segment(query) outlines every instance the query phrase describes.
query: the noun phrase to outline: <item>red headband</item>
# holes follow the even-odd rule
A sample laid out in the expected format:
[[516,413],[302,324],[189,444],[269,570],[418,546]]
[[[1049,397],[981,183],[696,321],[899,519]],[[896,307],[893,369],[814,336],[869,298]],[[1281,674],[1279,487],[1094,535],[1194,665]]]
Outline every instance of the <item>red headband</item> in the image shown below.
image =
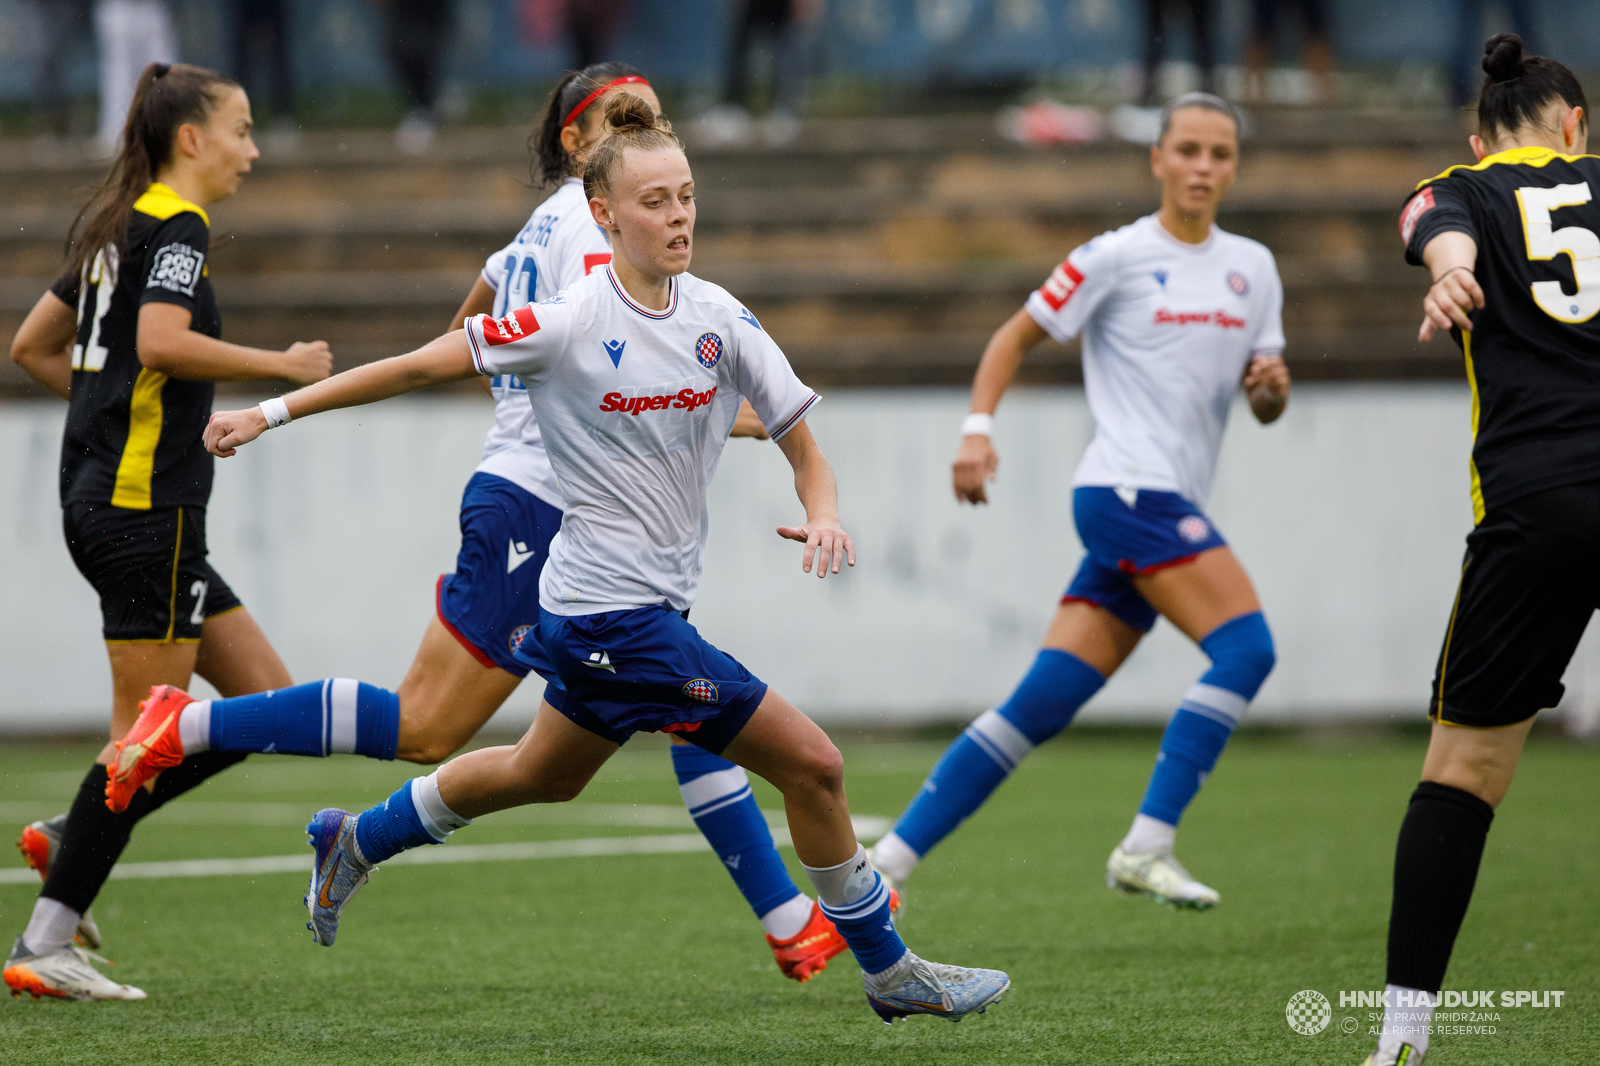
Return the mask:
[[647,79],[641,76],[623,76],[615,79],[602,85],[580,101],[567,115],[562,124],[562,128],[572,125],[574,121],[585,109],[615,86],[627,83],[636,83],[648,85]]

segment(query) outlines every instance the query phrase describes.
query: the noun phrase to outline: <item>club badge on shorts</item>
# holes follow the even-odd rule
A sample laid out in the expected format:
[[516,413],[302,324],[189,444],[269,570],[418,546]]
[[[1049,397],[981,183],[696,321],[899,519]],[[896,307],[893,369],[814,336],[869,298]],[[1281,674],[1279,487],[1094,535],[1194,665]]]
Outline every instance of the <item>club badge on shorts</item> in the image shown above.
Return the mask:
[[709,705],[715,705],[718,701],[719,695],[716,685],[708,679],[698,678],[686,683],[682,689],[685,696],[696,702]]
[[723,342],[720,336],[712,331],[700,336],[696,343],[696,355],[700,364],[708,369],[715,368],[723,353]]
[[525,624],[515,628],[509,636],[508,645],[511,654],[515,656],[532,629],[532,625]]
[[1176,528],[1179,535],[1186,543],[1197,544],[1207,539],[1210,534],[1210,528],[1208,522],[1203,518],[1197,515],[1189,515],[1180,520],[1177,524]]

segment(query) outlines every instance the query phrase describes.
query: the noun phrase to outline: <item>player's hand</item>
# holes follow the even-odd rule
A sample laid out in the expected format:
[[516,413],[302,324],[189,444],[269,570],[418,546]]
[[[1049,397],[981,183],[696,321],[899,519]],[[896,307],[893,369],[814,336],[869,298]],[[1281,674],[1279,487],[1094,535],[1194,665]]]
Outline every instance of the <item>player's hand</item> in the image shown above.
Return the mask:
[[1259,421],[1264,424],[1272,422],[1281,415],[1286,405],[1291,383],[1289,371],[1281,356],[1261,356],[1250,361],[1243,379],[1242,384],[1253,412]]
[[333,359],[329,345],[325,341],[295,342],[284,353],[284,368],[281,376],[300,386],[309,385],[329,377],[332,371]]
[[235,454],[238,447],[255,439],[268,428],[265,417],[258,406],[247,409],[213,413],[204,432],[203,439],[206,449],[212,454],[219,457],[229,457]]
[[842,529],[837,519],[825,516],[800,527],[778,527],[776,531],[783,538],[805,543],[802,571],[810,574],[815,559],[817,576],[824,579],[831,568],[833,574],[840,573],[841,563],[855,566],[855,556],[852,539]]
[[1419,343],[1429,343],[1439,330],[1448,331],[1454,326],[1470,332],[1473,327],[1469,316],[1472,311],[1485,306],[1485,296],[1472,271],[1465,267],[1455,267],[1443,274],[1433,283],[1423,301],[1424,317],[1418,335]]
[[994,478],[998,465],[998,457],[989,437],[981,434],[971,434],[963,437],[953,464],[953,487],[958,502],[987,503],[986,483]]

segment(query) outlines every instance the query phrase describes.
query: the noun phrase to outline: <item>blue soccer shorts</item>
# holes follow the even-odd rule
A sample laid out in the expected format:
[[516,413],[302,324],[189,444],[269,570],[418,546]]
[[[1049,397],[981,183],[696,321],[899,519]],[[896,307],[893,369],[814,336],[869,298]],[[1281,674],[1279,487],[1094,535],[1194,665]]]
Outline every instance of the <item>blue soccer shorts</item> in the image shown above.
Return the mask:
[[[539,579],[553,537],[560,527],[563,512],[504,478],[478,471],[466,484],[460,514],[461,543],[455,573],[440,577],[437,589],[437,612],[441,622],[480,663],[523,677],[532,669],[548,681],[556,676],[537,638]],[[520,659],[516,652],[525,645],[529,655]]]
[[544,699],[579,726],[620,745],[637,731],[679,733],[684,739],[718,755],[737,736],[766,695],[768,686],[734,659],[705,640],[683,615],[664,605],[567,617],[541,611],[539,632],[545,652],[564,686],[549,685]]
[[1137,590],[1131,579],[1191,561],[1200,553],[1227,543],[1200,509],[1177,493],[1144,489],[1137,490],[1130,505],[1113,487],[1083,486],[1074,490],[1074,517],[1078,534],[1088,552],[1063,597],[1061,602],[1086,602],[1102,608],[1137,630],[1148,632],[1159,614]]

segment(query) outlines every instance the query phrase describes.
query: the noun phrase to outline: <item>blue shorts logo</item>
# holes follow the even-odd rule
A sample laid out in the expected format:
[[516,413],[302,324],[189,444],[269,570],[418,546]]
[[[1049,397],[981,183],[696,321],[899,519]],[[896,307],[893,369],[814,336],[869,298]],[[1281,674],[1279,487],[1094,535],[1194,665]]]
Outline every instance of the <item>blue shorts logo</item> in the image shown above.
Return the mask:
[[1176,529],[1179,536],[1185,541],[1192,544],[1197,544],[1206,540],[1210,534],[1210,528],[1208,522],[1203,518],[1197,515],[1189,515],[1180,520],[1177,524]]
[[533,629],[533,625],[521,625],[514,629],[508,638],[508,646],[512,656],[516,655],[527,636]]
[[720,360],[723,353],[723,341],[717,333],[705,333],[699,337],[696,343],[696,355],[700,364],[708,369],[714,368]]
[[689,681],[682,688],[684,695],[696,702],[709,705],[715,705],[718,701],[718,691],[716,685],[709,680],[701,678]]
[[1229,272],[1226,277],[1227,284],[1232,292],[1241,297],[1247,296],[1249,290],[1248,280],[1239,272]]

